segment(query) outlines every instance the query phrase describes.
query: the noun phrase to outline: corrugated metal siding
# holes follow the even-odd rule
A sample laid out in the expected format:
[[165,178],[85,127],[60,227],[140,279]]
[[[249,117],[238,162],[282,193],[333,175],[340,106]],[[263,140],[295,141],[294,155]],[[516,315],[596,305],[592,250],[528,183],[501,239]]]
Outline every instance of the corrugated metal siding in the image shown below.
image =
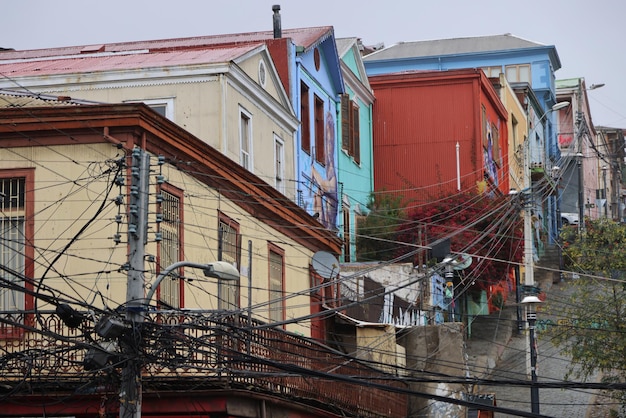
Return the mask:
[[83,72],[89,72],[146,68],[155,68],[164,66],[187,65],[197,65],[219,63],[226,63],[262,45],[261,43],[229,48],[218,48],[198,50],[187,50],[171,52],[149,53],[138,53],[118,55],[98,56],[87,55],[75,58],[51,59],[32,61],[0,63],[0,72],[11,77],[28,76],[34,76]]
[[460,163],[463,188],[474,187],[477,181],[482,179],[482,149],[478,146],[481,138],[476,138],[477,127],[476,108],[479,104],[479,98],[475,96],[475,81],[468,79],[464,82],[434,83],[430,82],[389,88],[373,83],[376,98],[374,114],[376,118],[374,125],[375,187],[377,191],[396,190],[409,200],[423,201],[456,190],[456,142],[460,144]]

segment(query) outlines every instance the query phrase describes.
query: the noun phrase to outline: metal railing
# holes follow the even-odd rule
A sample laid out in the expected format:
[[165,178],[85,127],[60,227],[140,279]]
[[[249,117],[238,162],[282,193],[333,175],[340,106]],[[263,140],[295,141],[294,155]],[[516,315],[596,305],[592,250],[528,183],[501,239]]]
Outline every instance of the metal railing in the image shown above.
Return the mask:
[[371,417],[405,417],[407,408],[407,394],[400,393],[409,386],[393,376],[368,366],[312,340],[255,322],[250,323],[247,317],[227,315],[219,312],[173,312],[148,312],[141,324],[124,323],[127,328],[121,336],[105,340],[96,333],[94,320],[86,317],[78,328],[69,328],[52,312],[0,314],[0,370],[5,384],[13,386],[16,394],[23,387],[29,390],[39,387],[50,389],[86,387],[90,381],[97,380],[114,391],[115,377],[124,366],[129,353],[119,347],[139,340],[132,352],[141,359],[143,386],[148,390],[202,388],[243,389],[275,395],[337,411],[348,416]]

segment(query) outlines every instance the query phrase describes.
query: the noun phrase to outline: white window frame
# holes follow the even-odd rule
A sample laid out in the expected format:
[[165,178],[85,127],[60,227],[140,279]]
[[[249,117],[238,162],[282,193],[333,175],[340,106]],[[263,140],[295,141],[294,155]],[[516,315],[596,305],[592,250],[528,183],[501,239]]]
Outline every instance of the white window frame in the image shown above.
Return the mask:
[[285,190],[285,169],[284,165],[285,161],[285,153],[284,141],[278,135],[274,134],[274,154],[275,182],[275,188],[279,191],[284,194]]
[[[253,173],[253,152],[252,143],[253,145],[252,136],[252,114],[242,107],[239,107],[239,125],[240,159],[240,165]],[[247,124],[244,128],[243,119],[247,120]],[[243,147],[245,143],[246,147]]]
[[143,103],[150,107],[162,106],[163,104],[165,107],[165,117],[169,120],[174,121],[174,100],[173,96],[168,98],[147,99],[133,100],[128,100],[123,102],[128,103]]

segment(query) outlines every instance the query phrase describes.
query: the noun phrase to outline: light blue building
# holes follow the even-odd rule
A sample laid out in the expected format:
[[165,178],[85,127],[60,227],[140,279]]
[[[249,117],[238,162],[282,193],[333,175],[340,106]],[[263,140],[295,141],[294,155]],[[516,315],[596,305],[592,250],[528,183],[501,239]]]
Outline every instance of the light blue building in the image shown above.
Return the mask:
[[343,262],[356,262],[356,249],[357,221],[359,217],[367,215],[367,204],[373,189],[372,123],[372,113],[374,98],[367,76],[360,52],[360,41],[356,38],[342,38],[336,40],[344,83],[345,91],[341,98],[340,110],[338,168],[339,191],[341,202],[340,234],[344,243]]

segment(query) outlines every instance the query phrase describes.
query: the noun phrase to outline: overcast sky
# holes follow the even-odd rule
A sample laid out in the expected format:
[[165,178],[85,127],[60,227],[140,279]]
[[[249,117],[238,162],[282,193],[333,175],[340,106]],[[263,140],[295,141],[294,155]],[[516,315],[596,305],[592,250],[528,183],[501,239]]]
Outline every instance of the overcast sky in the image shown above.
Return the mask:
[[626,128],[626,50],[623,32],[626,2],[622,0],[528,0],[521,2],[502,0],[396,0],[377,1],[347,0],[134,0],[3,0],[2,5],[2,22],[0,26],[0,47],[19,49],[35,49],[51,47],[256,31],[272,30],[272,4],[280,4],[283,29],[316,26],[333,26],[337,37],[359,37],[368,45],[383,43],[388,46],[401,41],[425,40],[510,33],[532,41],[556,47],[563,67],[556,72],[557,79],[584,77],[587,85],[605,83],[603,88],[588,92],[593,122],[597,125]]

